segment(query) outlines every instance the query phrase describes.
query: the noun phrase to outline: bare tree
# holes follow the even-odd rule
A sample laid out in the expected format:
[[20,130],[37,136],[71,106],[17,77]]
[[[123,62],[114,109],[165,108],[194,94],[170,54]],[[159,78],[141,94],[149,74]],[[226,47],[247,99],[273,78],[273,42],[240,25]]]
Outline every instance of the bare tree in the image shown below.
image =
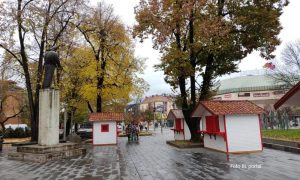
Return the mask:
[[[0,4],[0,47],[12,56],[14,60],[20,64],[25,81],[28,99],[28,105],[30,112],[32,134],[31,141],[37,141],[38,135],[38,114],[39,92],[41,85],[43,70],[43,60],[45,49],[56,46],[60,47],[63,41],[60,41],[64,33],[66,33],[70,21],[74,17],[79,6],[83,4],[84,0],[42,0],[38,1],[32,0],[22,0],[14,1],[8,0]],[[31,68],[32,64],[37,64],[37,70],[33,72]]]
[[3,132],[5,132],[5,123],[9,120],[16,117],[21,116],[19,115],[23,112],[24,106],[21,108],[15,106],[20,106],[15,104],[12,109],[9,110],[12,112],[8,113],[5,109],[6,109],[5,106],[7,106],[7,105],[9,98],[13,98],[18,102],[20,102],[20,99],[17,97],[13,95],[5,95],[0,101],[0,122],[2,129]]
[[275,81],[283,83],[291,87],[300,81],[300,40],[296,40],[298,41],[291,42],[285,45],[285,46],[280,55],[280,57],[276,62],[276,66],[275,71],[269,74],[271,77],[275,79]]

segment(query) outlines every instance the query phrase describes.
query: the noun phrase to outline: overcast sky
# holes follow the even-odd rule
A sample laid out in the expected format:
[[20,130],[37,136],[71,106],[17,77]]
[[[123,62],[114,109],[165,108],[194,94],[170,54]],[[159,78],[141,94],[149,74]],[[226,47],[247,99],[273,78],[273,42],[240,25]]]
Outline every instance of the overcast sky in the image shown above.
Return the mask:
[[[164,82],[164,76],[162,71],[155,72],[153,65],[158,64],[160,60],[160,56],[159,52],[153,49],[151,40],[147,40],[142,43],[136,42],[136,48],[135,50],[136,56],[147,58],[146,65],[147,67],[143,76],[144,79],[148,82],[150,86],[150,90],[145,95],[149,95],[165,93],[170,93],[171,89],[169,85]],[[282,42],[282,43],[277,49],[274,54],[278,55],[284,44],[290,41],[293,41],[300,38],[300,26],[299,22],[300,14],[300,0],[290,0],[290,4],[284,9],[284,12],[280,18],[281,23],[283,28],[279,36]],[[123,21],[126,25],[131,26],[135,23],[134,6],[138,5],[139,0],[104,0],[108,4],[112,4],[115,10],[115,14],[119,16]],[[254,52],[245,58],[244,58],[239,65],[239,69],[242,71],[258,69],[262,69],[262,67],[266,61],[259,57],[259,52]],[[96,4],[97,0],[91,0],[92,4]]]

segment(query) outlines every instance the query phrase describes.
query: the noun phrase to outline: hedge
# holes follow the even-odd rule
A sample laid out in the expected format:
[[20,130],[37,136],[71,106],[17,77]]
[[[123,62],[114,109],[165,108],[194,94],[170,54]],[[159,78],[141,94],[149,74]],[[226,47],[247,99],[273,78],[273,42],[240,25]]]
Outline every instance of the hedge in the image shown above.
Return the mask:
[[5,138],[22,138],[29,137],[31,136],[31,132],[29,128],[26,127],[26,128],[17,127],[16,129],[13,129],[9,127],[5,129],[5,133],[1,132],[3,131],[0,132],[1,136],[3,136]]

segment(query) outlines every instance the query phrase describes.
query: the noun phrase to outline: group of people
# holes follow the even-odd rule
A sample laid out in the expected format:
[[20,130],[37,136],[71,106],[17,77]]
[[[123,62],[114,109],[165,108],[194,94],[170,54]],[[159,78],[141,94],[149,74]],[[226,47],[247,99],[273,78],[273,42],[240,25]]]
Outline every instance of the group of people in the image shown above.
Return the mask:
[[129,143],[131,141],[138,141],[139,139],[139,126],[136,124],[130,123],[132,124],[128,124],[126,128],[126,134],[128,138]]

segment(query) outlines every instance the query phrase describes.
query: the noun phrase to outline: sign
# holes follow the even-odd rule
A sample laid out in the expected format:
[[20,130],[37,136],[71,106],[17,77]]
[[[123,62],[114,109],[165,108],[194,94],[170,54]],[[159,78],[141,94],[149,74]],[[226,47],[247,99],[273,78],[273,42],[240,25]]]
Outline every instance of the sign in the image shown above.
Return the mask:
[[231,98],[231,94],[225,94],[224,97],[226,99],[230,99]]
[[270,95],[270,93],[253,93],[253,97],[269,97]]
[[277,90],[279,91],[274,91],[273,93],[274,95],[278,95],[285,94],[285,91],[283,90]]
[[222,97],[213,97],[212,100],[222,100]]
[[245,92],[241,92],[243,93],[238,93],[238,97],[250,97],[250,93],[246,92],[248,93]]

